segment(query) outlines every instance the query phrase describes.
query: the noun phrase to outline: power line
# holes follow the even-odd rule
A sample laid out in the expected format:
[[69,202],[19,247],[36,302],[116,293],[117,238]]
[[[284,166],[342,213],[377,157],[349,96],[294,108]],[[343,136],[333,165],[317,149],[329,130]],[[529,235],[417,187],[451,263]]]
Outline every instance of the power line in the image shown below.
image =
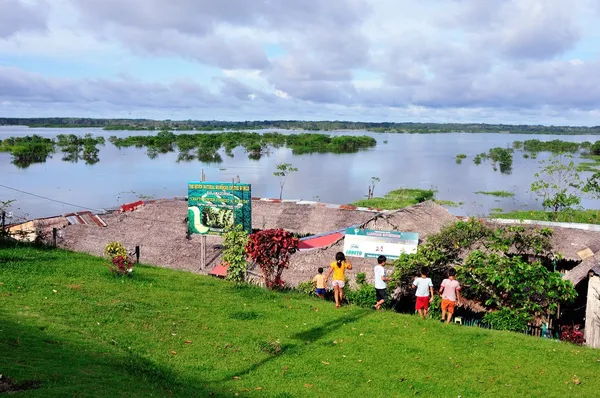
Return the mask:
[[[91,211],[95,211],[106,212],[106,209],[96,209],[84,206],[82,206],[66,202],[40,195],[25,191],[0,184],[0,187],[2,187],[10,190],[28,195],[42,199],[58,203],[65,205],[79,208]],[[163,223],[181,224],[183,223],[175,221],[161,220],[148,218],[138,217],[128,214],[127,217],[144,221],[149,221]]]
[[17,192],[35,197],[54,202],[62,204],[87,210],[96,211],[104,211],[104,209],[96,209],[78,205],[58,200],[39,195],[14,188],[1,184],[0,183],[0,187],[1,187]]

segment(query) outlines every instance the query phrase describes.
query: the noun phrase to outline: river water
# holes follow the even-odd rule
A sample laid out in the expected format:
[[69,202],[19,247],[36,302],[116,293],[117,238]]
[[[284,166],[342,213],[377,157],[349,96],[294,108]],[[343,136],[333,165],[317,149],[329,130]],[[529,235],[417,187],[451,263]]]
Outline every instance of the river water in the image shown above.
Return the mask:
[[[512,172],[508,175],[493,170],[491,164],[485,162],[478,166],[473,163],[472,157],[493,147],[507,147],[517,140],[522,141],[535,138],[541,140],[589,141],[594,142],[600,137],[583,135],[576,136],[503,134],[477,134],[455,133],[433,134],[401,134],[371,133],[364,131],[331,131],[324,134],[369,135],[375,137],[378,143],[375,148],[352,154],[317,154],[295,155],[287,148],[273,149],[259,160],[250,160],[242,148],[235,149],[233,159],[222,153],[223,163],[177,162],[177,153],[163,154],[152,160],[147,156],[145,148],[117,148],[107,141],[100,149],[100,162],[90,165],[61,161],[62,153],[56,153],[44,163],[34,164],[23,170],[11,164],[11,154],[0,152],[0,184],[37,195],[33,196],[0,187],[0,200],[16,199],[12,209],[16,216],[42,217],[82,210],[78,206],[99,210],[118,206],[142,197],[167,198],[187,195],[187,181],[199,181],[203,168],[208,181],[230,181],[237,176],[244,182],[252,184],[252,196],[277,198],[279,194],[279,180],[273,174],[278,163],[291,163],[300,170],[289,176],[284,188],[284,198],[310,200],[339,204],[350,203],[366,196],[371,177],[377,176],[380,180],[375,189],[376,196],[401,187],[427,189],[432,187],[438,191],[437,198],[462,203],[460,207],[448,208],[455,215],[487,215],[493,207],[508,211],[526,208],[533,209],[541,208],[528,190],[541,161],[550,154],[539,154],[537,160],[524,158],[519,151],[515,151]],[[100,129],[35,129],[24,127],[0,127],[0,139],[36,134],[52,138],[59,134],[117,136],[144,135],[153,133],[134,131],[104,131]],[[503,190],[514,192],[513,198],[498,198],[473,192]],[[583,207],[598,208],[600,202],[592,200],[583,200]],[[469,156],[460,164],[456,164],[455,157],[459,152]],[[70,205],[57,203],[37,196],[69,203]]]

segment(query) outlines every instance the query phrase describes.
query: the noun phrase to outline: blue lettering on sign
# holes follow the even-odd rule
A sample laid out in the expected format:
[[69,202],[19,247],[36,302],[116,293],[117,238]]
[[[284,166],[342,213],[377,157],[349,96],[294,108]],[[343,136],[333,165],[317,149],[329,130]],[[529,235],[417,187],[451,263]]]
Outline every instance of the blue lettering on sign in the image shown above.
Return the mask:
[[362,251],[352,250],[348,250],[346,253],[346,255],[349,255],[362,256]]

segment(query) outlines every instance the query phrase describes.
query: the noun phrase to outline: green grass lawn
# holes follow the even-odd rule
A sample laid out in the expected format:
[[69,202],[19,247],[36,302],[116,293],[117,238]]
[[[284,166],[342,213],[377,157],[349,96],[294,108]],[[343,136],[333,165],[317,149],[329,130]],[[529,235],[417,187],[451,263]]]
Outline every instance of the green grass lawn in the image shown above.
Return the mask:
[[392,312],[376,312],[351,306],[336,310],[331,303],[293,293],[274,293],[251,287],[236,288],[228,282],[183,272],[145,266],[136,267],[134,279],[120,279],[110,276],[102,259],[64,251],[21,247],[0,249],[0,373],[19,382],[38,381],[39,388],[21,392],[19,396],[51,397],[56,396],[235,396],[301,397],[305,396],[352,397],[424,396],[429,397],[594,397],[600,389],[600,351],[518,334],[442,324]]
[[[435,190],[413,189],[405,188],[391,191],[383,197],[376,197],[369,199],[364,199],[355,202],[351,204],[358,207],[367,207],[386,210],[395,210],[415,205],[426,200],[434,200]],[[445,200],[435,200],[439,204],[451,207],[457,207],[463,204]]]
[[[557,222],[566,222],[592,224],[600,224],[599,210],[566,210],[558,213]],[[554,214],[555,213],[537,210],[525,210],[521,211],[517,211],[501,213],[497,213],[493,212],[490,217],[495,218],[525,220],[554,221]]]

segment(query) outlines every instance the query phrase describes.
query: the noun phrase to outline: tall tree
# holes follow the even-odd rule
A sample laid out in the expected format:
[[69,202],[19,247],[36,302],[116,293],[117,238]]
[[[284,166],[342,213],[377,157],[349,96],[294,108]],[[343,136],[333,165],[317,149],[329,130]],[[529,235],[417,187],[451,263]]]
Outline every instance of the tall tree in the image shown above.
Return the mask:
[[531,185],[531,191],[537,195],[542,201],[542,206],[553,211],[554,219],[556,221],[558,217],[558,212],[581,204],[581,198],[582,182],[574,162],[571,160],[567,163],[563,161],[563,158],[571,159],[571,156],[560,155],[551,157],[549,160],[540,162],[541,166],[541,170],[535,174],[536,180]]

